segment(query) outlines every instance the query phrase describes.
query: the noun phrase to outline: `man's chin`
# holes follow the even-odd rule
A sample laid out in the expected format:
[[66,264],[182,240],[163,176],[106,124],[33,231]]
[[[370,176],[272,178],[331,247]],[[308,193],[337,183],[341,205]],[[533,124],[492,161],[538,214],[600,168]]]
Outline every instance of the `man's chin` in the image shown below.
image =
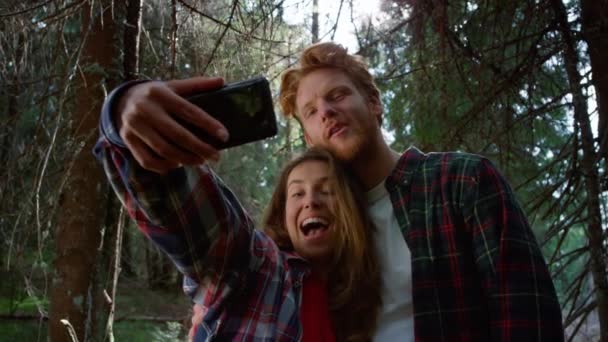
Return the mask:
[[344,163],[348,163],[352,162],[355,158],[356,153],[355,153],[351,150],[345,150],[335,149],[337,150],[332,150],[330,151],[335,158],[340,161]]
[[362,142],[358,139],[354,139],[350,141],[339,144],[340,145],[333,144],[327,147],[328,151],[331,152],[334,157],[344,163],[349,163],[353,161],[358,158],[360,153],[362,149]]

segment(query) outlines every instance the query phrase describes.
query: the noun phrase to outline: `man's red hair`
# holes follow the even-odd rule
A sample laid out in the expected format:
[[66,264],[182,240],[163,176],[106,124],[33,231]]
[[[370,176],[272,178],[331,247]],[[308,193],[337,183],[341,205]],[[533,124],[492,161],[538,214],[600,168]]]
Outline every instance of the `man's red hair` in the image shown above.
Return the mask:
[[355,85],[360,92],[368,99],[380,102],[380,93],[368,69],[366,64],[361,56],[348,54],[348,51],[339,44],[328,42],[313,45],[304,50],[300,58],[299,65],[290,69],[283,74],[281,82],[279,101],[284,115],[296,117],[296,97],[300,81],[303,77],[312,72],[321,69],[336,69],[342,71]]

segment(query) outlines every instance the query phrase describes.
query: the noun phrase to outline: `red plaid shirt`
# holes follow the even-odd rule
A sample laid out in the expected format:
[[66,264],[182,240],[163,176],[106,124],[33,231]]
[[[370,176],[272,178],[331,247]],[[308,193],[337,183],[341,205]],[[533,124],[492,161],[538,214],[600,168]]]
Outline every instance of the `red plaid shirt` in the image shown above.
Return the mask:
[[184,291],[193,297],[200,284],[204,284],[205,292],[202,305],[206,309],[201,325],[196,328],[195,341],[223,340],[238,341],[299,341],[302,335],[299,313],[302,297],[302,282],[309,270],[307,263],[296,255],[280,250],[272,240],[262,232],[254,229],[254,224],[234,195],[207,166],[178,168],[162,176],[140,168],[128,151],[101,138],[95,150],[114,189],[140,230],[172,260],[184,276]]
[[[401,230],[411,253],[415,335],[416,341],[563,341],[563,332],[560,309],[550,275],[533,233],[508,184],[488,160],[475,155],[460,153],[438,153],[424,154],[413,148],[404,153],[386,183]],[[185,277],[185,291],[193,295],[200,282],[206,282],[207,292],[205,299],[206,313],[196,339],[218,338],[243,341],[298,340],[302,334],[298,314],[300,304],[302,279],[308,268],[299,258],[279,250],[266,235],[253,229],[253,223],[232,193],[208,168],[182,168],[161,176],[140,168],[126,149],[111,122],[110,110],[113,97],[122,87],[114,91],[105,103],[101,125],[102,135],[94,151],[115,191],[140,229],[171,258]]]
[[234,195],[208,166],[178,168],[162,176],[141,168],[127,149],[112,124],[110,112],[114,95],[124,87],[114,91],[104,105],[101,122],[101,136],[94,150],[94,154],[101,163],[111,185],[139,229],[173,261],[184,277],[184,291],[193,297],[201,283],[206,289],[203,300],[204,312],[202,323],[196,328],[195,341],[300,341],[302,334],[299,313],[302,297],[302,281],[309,272],[308,264],[296,255],[280,250],[272,240],[262,232],[254,229],[254,223]]
[[424,154],[412,147],[402,155],[397,166],[385,183],[392,201],[396,217],[411,252],[415,335],[416,341],[564,341],[560,307],[548,269],[533,233],[508,184],[488,160],[476,155],[461,153],[436,153]]

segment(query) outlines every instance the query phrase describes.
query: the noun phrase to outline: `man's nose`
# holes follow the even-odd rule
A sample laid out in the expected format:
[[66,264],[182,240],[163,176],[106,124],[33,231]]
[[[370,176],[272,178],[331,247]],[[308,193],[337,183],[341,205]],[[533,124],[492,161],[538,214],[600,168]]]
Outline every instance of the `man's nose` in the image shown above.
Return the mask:
[[318,104],[318,109],[320,112],[323,121],[333,117],[336,113],[336,112],[332,105],[328,102],[324,100],[321,100],[319,106]]

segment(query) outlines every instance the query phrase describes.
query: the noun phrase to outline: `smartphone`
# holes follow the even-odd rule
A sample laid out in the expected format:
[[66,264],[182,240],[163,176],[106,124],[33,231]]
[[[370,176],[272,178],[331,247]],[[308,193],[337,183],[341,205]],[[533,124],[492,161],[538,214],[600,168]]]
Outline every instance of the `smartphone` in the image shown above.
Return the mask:
[[229,84],[216,90],[196,94],[185,98],[199,107],[222,123],[229,132],[229,141],[223,142],[196,126],[177,120],[202,140],[218,149],[224,149],[271,137],[277,134],[277,124],[268,80],[262,76],[251,79]]

